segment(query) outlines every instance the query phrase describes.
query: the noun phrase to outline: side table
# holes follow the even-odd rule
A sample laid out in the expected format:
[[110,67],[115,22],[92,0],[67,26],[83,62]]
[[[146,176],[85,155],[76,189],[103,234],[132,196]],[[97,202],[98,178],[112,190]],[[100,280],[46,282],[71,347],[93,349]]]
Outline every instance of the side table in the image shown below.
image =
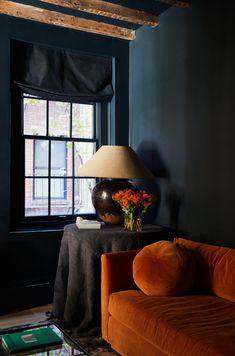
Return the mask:
[[74,224],[65,225],[62,239],[54,288],[54,292],[52,313],[53,317],[61,319],[65,324],[65,326],[73,328],[78,332],[90,332],[99,328],[101,323],[100,318],[101,311],[100,288],[101,283],[100,274],[100,265],[101,255],[107,252],[139,249],[147,245],[162,239],[169,240],[173,238],[171,230],[155,225],[144,225],[142,232],[133,232],[125,231],[122,226],[118,226],[102,225],[101,230],[89,229],[78,229],[75,223]]

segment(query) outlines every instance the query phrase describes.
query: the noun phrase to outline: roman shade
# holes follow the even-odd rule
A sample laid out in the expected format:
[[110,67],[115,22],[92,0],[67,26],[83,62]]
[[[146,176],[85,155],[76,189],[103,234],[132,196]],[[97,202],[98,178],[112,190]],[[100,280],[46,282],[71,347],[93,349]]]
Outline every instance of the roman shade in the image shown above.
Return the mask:
[[13,82],[16,84],[25,92],[32,95],[51,100],[87,103],[107,101],[111,100],[113,95],[112,78],[112,58],[97,56],[60,49],[16,41],[13,41],[12,49],[13,71],[12,70]]

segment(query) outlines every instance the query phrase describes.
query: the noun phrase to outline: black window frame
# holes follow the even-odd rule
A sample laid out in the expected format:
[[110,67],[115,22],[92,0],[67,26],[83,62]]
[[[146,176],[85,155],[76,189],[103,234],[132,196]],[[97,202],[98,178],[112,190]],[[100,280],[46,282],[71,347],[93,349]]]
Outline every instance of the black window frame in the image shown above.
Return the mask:
[[[24,205],[25,193],[24,181],[25,173],[25,166],[24,161],[25,149],[24,145],[25,137],[22,133],[23,127],[23,101],[22,99],[23,93],[16,85],[12,90],[12,100],[11,143],[11,218],[10,227],[11,231],[26,229],[32,230],[37,229],[53,229],[62,228],[67,224],[74,222],[77,214],[71,215],[58,215],[38,217],[37,216],[29,217],[24,217],[24,213],[25,203]],[[96,145],[96,151],[102,144],[107,144],[109,140],[110,118],[110,112],[109,107],[110,103],[106,102],[101,103],[90,103],[94,105],[94,118],[95,122],[94,127],[94,139],[89,139],[73,138],[74,141],[79,142],[91,142],[95,141]],[[78,214],[83,217],[91,219],[96,218],[96,213],[92,214]],[[36,136],[27,135],[27,138],[38,139],[42,139],[46,136]],[[61,140],[61,137],[55,137],[57,136],[49,138],[52,140]],[[64,137],[65,142],[71,140],[71,137]],[[84,103],[81,100],[80,104],[88,104]],[[47,105],[50,100],[48,98]]]

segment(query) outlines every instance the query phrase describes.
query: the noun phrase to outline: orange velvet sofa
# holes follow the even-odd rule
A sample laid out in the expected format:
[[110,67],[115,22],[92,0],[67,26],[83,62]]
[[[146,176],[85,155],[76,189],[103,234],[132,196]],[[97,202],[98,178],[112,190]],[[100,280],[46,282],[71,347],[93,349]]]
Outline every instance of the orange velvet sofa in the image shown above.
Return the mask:
[[102,336],[120,355],[141,356],[160,356],[164,355],[195,356],[235,356],[235,249],[209,245],[180,238],[176,238],[173,242],[187,249],[192,255],[196,266],[193,284],[190,290],[183,295],[171,296],[161,296],[147,295],[136,286],[133,277],[133,262],[139,252],[137,250],[108,253],[102,255],[101,264],[101,299],[102,321]]

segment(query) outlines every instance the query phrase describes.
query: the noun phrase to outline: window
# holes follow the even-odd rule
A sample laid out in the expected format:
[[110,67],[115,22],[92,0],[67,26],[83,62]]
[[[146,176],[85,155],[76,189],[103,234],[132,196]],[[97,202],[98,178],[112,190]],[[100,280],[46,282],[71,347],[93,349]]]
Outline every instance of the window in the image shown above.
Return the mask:
[[79,178],[76,174],[77,169],[93,155],[97,148],[98,143],[96,125],[96,105],[92,104],[85,104],[51,101],[29,95],[24,93],[21,97],[22,110],[21,133],[21,139],[24,149],[24,171],[23,175],[24,185],[24,218],[41,217],[56,217],[81,214],[90,214],[95,212],[91,201],[91,193],[92,189],[95,184],[95,179]]
[[115,136],[115,123],[111,116],[114,111],[114,106],[110,104],[114,94],[112,81],[113,65],[113,58],[109,56],[91,54],[81,52],[75,49],[68,51],[62,48],[40,45],[21,41],[11,40],[11,59],[10,63],[11,93],[11,153],[11,231],[23,228],[38,228],[63,227],[66,223],[74,222],[76,214],[82,215],[86,218],[95,213],[91,200],[91,191],[95,183],[95,179],[88,179],[80,177],[76,174],[79,166],[86,162],[100,146],[114,140]]

